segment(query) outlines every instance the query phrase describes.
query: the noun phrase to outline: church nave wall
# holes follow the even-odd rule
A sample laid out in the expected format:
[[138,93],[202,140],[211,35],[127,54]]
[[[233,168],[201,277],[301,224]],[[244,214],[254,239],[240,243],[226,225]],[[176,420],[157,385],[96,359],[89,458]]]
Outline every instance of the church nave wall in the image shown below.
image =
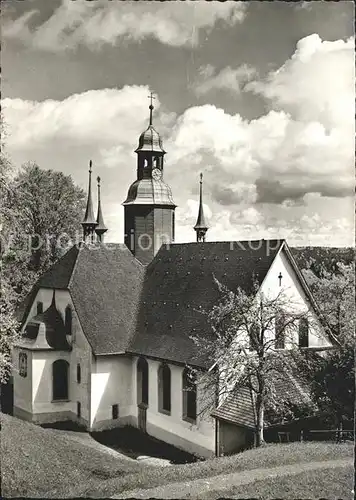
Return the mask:
[[[131,357],[124,355],[111,355],[107,356],[97,356],[93,364],[93,370],[91,376],[91,420],[90,422],[91,430],[99,430],[112,427],[120,426],[132,423],[132,392],[131,388],[132,376],[132,361]],[[117,405],[117,410],[112,406]],[[117,412],[117,418],[113,418]]]
[[[212,456],[215,451],[215,424],[213,418],[206,416],[203,417],[199,416],[200,406],[202,395],[199,391],[199,386],[198,384],[197,402],[198,406],[197,411],[198,415],[196,423],[192,423],[183,419],[183,374],[184,366],[168,363],[166,363],[170,369],[171,375],[171,408],[170,412],[160,410],[159,381],[159,369],[162,363],[160,361],[146,358],[148,365],[148,404],[146,416],[146,425],[147,433],[156,438],[171,444],[188,452],[197,454],[205,457]],[[138,416],[137,363],[139,358],[135,357],[132,365],[133,371],[133,387],[135,410],[134,425],[138,427]]]

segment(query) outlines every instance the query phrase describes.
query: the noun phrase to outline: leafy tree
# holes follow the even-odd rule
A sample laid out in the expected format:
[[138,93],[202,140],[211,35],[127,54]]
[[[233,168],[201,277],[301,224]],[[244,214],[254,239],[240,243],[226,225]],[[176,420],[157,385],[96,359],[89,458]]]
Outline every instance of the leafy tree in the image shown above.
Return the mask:
[[306,353],[301,360],[300,368],[305,370],[311,383],[312,391],[315,400],[322,411],[328,414],[336,425],[340,426],[344,419],[352,420],[354,411],[355,389],[355,301],[354,264],[346,265],[339,262],[336,267],[334,273],[325,272],[322,278],[317,277],[309,270],[304,273],[323,314],[340,344],[332,350],[327,352],[321,357]]
[[0,300],[0,383],[6,383],[11,372],[12,362],[12,358],[11,353],[13,345],[15,344],[19,337],[18,323],[15,317],[14,308],[11,298],[12,292],[9,288],[6,282],[2,282]]
[[286,355],[284,348],[289,343],[290,347],[295,346],[301,320],[311,320],[307,310],[300,307],[287,292],[282,290],[275,296],[269,296],[260,292],[256,283],[252,295],[239,288],[236,292],[229,290],[216,280],[222,299],[207,313],[208,321],[212,327],[213,336],[190,336],[198,346],[200,353],[204,353],[207,359],[215,360],[214,368],[200,376],[200,385],[203,391],[203,411],[211,410],[212,399],[211,394],[216,390],[216,398],[219,403],[237,387],[247,387],[251,392],[256,412],[256,447],[264,443],[265,412],[273,412],[285,417],[293,406],[297,407],[301,404],[312,409],[312,404],[306,393],[302,402],[286,392],[283,396],[278,388],[289,373],[293,378],[293,357]]
[[[3,145],[4,135],[4,123],[1,119],[1,138],[0,165],[0,198],[2,201],[0,204],[0,251],[1,258],[0,267],[1,278],[0,303],[0,382],[5,383],[8,379],[11,369],[11,351],[12,347],[18,338],[18,325],[15,318],[14,307],[16,300],[16,295],[9,283],[3,268],[3,261],[5,234],[5,226],[7,221],[11,220],[12,216],[11,207],[6,206],[4,202],[7,198],[11,190],[11,182],[14,170],[9,158],[5,155]],[[15,217],[12,223],[16,223]]]
[[70,242],[77,243],[80,233],[80,221],[83,215],[85,203],[85,192],[75,185],[71,177],[51,170],[43,170],[33,163],[27,163],[15,178],[9,181],[4,196],[3,252],[4,272],[18,296],[18,301],[22,300],[29,291],[39,275],[49,268],[68,248]]
[[345,265],[339,262],[335,268],[335,272],[330,272],[324,271],[323,276],[319,278],[309,269],[303,273],[317,302],[322,314],[326,319],[333,332],[343,347],[346,344],[354,342],[355,322],[355,269],[354,264]]
[[[11,368],[11,350],[18,337],[18,323],[16,319],[15,310],[29,292],[36,280],[64,251],[69,238],[75,243],[78,226],[83,214],[85,199],[85,193],[74,184],[71,177],[58,172],[42,170],[35,164],[26,164],[17,176],[10,160],[2,151],[0,158],[0,185],[1,267],[0,328],[0,381],[5,382],[8,378]],[[57,241],[62,235],[66,237],[61,241]]]

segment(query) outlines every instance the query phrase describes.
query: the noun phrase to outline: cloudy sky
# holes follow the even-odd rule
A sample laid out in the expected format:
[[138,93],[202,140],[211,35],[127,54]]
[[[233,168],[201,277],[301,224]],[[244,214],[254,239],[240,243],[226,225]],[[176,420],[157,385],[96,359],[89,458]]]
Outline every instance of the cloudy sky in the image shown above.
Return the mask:
[[167,152],[164,178],[172,189],[177,208],[176,241],[192,241],[196,237],[192,228],[196,220],[199,172],[204,172],[205,205],[210,227],[208,241],[284,237],[293,245],[350,245],[354,243],[354,2],[246,2],[126,2],[103,0],[27,0],[4,3],[2,21],[2,86],[3,108],[8,130],[7,151],[17,167],[27,161],[36,161],[42,168],[58,170],[71,175],[78,184],[86,189],[88,162],[92,158],[95,172],[102,177],[104,216],[109,227],[108,241],[123,241],[123,201],[136,173],[135,149],[140,134],[148,124],[149,91],[156,93],[154,124],[161,135]]

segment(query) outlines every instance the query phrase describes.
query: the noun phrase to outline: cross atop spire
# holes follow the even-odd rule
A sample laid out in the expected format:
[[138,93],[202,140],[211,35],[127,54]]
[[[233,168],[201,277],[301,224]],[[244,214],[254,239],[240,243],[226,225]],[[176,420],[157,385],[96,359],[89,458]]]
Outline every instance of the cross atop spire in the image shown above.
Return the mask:
[[208,229],[208,227],[205,221],[204,211],[203,207],[202,194],[203,174],[201,173],[200,173],[200,190],[199,205],[199,209],[197,221],[194,227],[194,229],[196,232],[197,242],[204,242],[205,240],[205,236]]
[[150,92],[150,96],[147,97],[150,99],[150,104],[149,108],[150,110],[150,114],[149,125],[152,125],[152,115],[154,107],[153,105],[153,101],[155,98],[154,93],[152,92]]

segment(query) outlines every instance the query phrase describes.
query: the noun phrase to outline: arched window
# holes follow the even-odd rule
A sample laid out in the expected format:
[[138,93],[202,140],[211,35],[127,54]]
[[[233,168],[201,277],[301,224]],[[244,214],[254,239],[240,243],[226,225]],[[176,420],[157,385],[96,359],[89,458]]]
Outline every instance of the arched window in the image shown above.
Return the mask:
[[175,213],[176,212],[172,211],[172,241],[174,241],[175,237]]
[[255,321],[251,326],[251,327],[248,333],[249,337],[249,350],[254,350],[255,352],[258,348],[260,344],[260,327]]
[[283,312],[281,311],[276,315],[275,320],[275,348],[278,349],[284,349],[285,347],[285,317]]
[[183,420],[194,422],[196,421],[197,413],[197,399],[196,378],[195,374],[188,368],[184,368],[182,376],[183,400]]
[[72,310],[70,305],[68,305],[65,310],[65,332],[67,336],[71,336],[72,334]]
[[41,301],[37,302],[37,315],[43,313],[43,302],[39,302]]
[[79,363],[77,365],[77,374],[76,372],[77,378],[77,383],[80,384],[81,382],[81,367]]
[[309,345],[309,325],[308,318],[301,318],[299,324],[298,339],[298,343],[299,347],[308,347]]
[[168,365],[164,364],[161,364],[158,371],[158,408],[160,412],[167,413],[171,413],[171,371]]
[[56,360],[52,366],[52,376],[53,396],[53,400],[65,400],[69,399],[69,363],[64,360]]
[[143,358],[139,358],[137,365],[137,404],[143,404],[148,405],[149,400],[148,381],[148,365],[147,361]]

